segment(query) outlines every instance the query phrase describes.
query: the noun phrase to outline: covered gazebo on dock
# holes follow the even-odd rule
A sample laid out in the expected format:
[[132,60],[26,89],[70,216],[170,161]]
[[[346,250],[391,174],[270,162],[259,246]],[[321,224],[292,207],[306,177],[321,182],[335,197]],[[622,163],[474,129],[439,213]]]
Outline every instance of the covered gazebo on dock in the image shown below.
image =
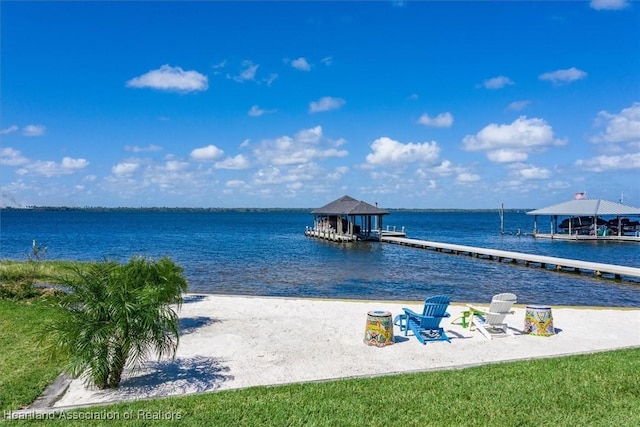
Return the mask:
[[[531,211],[526,214],[534,216],[534,237],[571,240],[609,240],[640,241],[640,223],[636,217],[640,217],[640,209],[622,204],[599,199],[578,199]],[[537,216],[547,216],[551,217],[549,233],[540,232],[537,223]]]
[[380,209],[376,206],[357,200],[346,195],[320,208],[310,211],[314,216],[314,222],[313,227],[307,227],[305,235],[312,237],[317,237],[335,241],[379,240],[382,235],[383,216],[389,215],[389,211]]

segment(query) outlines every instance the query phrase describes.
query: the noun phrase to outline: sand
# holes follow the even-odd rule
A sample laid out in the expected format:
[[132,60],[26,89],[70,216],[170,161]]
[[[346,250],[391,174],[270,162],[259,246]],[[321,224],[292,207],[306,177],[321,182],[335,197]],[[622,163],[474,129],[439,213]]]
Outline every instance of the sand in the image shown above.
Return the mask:
[[640,346],[640,309],[624,309],[551,307],[556,334],[548,337],[532,336],[523,332],[526,307],[514,306],[515,313],[506,317],[512,336],[488,340],[479,333],[462,327],[456,319],[465,308],[465,304],[452,304],[449,308],[450,317],[441,323],[451,340],[433,342],[423,345],[410,334],[407,338],[395,327],[395,344],[383,347],[369,346],[363,342],[367,313],[373,310],[390,311],[395,317],[405,306],[421,312],[422,302],[357,301],[206,295],[189,294],[180,311],[182,333],[175,360],[150,361],[139,371],[127,371],[119,389],[106,391],[87,387],[81,379],[73,380],[62,396],[53,406],[58,409],[91,404],[234,389],[255,386],[373,376],[406,372],[461,368],[489,363],[585,353]]

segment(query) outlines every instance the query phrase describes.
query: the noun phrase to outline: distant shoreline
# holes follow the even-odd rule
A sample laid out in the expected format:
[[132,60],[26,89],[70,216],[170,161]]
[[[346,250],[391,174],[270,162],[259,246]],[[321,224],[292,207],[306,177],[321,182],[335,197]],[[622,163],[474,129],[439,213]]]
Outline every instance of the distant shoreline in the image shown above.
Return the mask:
[[[69,212],[77,211],[80,212],[301,212],[310,213],[315,208],[224,208],[220,207],[202,208],[176,207],[62,207],[40,206],[28,206],[24,207],[4,207],[0,208],[0,212],[5,211],[33,211],[44,212],[48,211]],[[427,213],[431,212],[436,213],[447,212],[456,213],[454,212],[469,213],[500,212],[500,208],[484,209],[468,209],[446,208],[384,208],[392,212],[423,212]],[[502,210],[506,213],[522,213],[532,210],[532,208],[520,209],[511,208]]]

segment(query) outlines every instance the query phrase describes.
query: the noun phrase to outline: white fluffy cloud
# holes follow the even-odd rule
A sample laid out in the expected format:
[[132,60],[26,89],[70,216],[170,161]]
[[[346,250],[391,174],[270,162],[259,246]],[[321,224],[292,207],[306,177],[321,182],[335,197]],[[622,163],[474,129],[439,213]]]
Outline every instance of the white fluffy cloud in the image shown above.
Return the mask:
[[221,157],[225,152],[212,144],[207,146],[194,149],[190,154],[191,158],[197,161],[210,161],[215,160]]
[[139,168],[140,164],[138,162],[129,161],[123,162],[116,164],[118,165],[113,166],[111,170],[114,175],[121,176],[126,176],[131,174],[135,172]]
[[571,69],[558,70],[541,74],[538,79],[543,80],[550,81],[554,84],[563,84],[586,78],[587,77],[587,73],[574,67],[570,68]]
[[468,173],[470,172],[464,172],[460,174],[456,177],[456,181],[460,183],[469,183],[476,182],[480,180],[480,176],[476,174]]
[[189,165],[189,163],[183,161],[173,160],[169,160],[165,162],[164,170],[166,171],[173,172],[181,171],[187,169]]
[[509,104],[507,108],[508,110],[515,111],[519,111],[525,108],[532,103],[528,100],[523,100],[521,101],[515,101]]
[[596,172],[603,172],[613,170],[624,170],[635,169],[640,170],[640,152],[632,153],[618,155],[603,155],[584,160],[580,159],[576,161],[576,166],[585,170]]
[[29,162],[27,158],[22,155],[20,151],[14,149],[9,147],[4,148],[0,149],[0,165],[11,166],[20,166],[25,164]]
[[125,152],[126,151],[137,153],[142,152],[150,152],[161,151],[162,147],[152,144],[149,145],[145,147],[135,146],[126,145],[124,148]]
[[298,165],[297,167],[284,170],[274,166],[270,166],[259,170],[254,174],[253,179],[254,183],[261,185],[293,184],[303,181],[307,181],[315,179],[316,177],[308,167],[304,165]]
[[240,154],[233,157],[229,157],[221,161],[215,163],[214,167],[217,169],[224,169],[239,170],[246,169],[250,167],[249,160],[244,155]]
[[528,156],[526,152],[516,150],[506,149],[498,149],[487,152],[487,158],[491,161],[497,163],[501,163],[522,162],[527,160]]
[[498,76],[485,80],[482,85],[487,89],[491,89],[493,90],[502,88],[508,85],[513,85],[514,83],[512,80],[505,76]]
[[23,128],[22,133],[25,136],[33,137],[36,136],[40,136],[44,135],[46,131],[46,127],[42,125],[28,125]]
[[367,165],[384,167],[385,166],[395,166],[413,163],[426,164],[431,164],[438,160],[440,149],[436,141],[420,143],[414,143],[410,142],[405,144],[387,137],[382,137],[375,140],[371,145],[372,152],[366,156],[366,161]]
[[518,174],[520,178],[527,180],[543,180],[551,178],[551,171],[547,169],[534,166],[530,165],[527,165],[517,170],[517,174]]
[[61,163],[62,169],[70,171],[69,173],[77,170],[82,169],[89,165],[89,163],[86,159],[80,158],[76,159],[68,157],[64,157]]
[[[443,160],[440,164],[432,168],[431,170],[435,173],[440,176],[448,176],[454,173],[458,172],[462,172],[462,170],[458,171],[457,172],[456,168],[451,161],[447,160]],[[426,172],[425,175],[426,177]]]
[[199,183],[194,178],[193,174],[187,171],[188,163],[177,161],[169,161],[162,165],[152,165],[145,168],[143,172],[143,179],[140,181],[143,186],[156,186],[166,194],[183,194],[185,187],[197,187]]
[[275,113],[277,110],[273,109],[274,110],[265,110],[261,108],[257,105],[253,105],[249,110],[247,114],[252,117],[257,117],[261,116],[265,114]]
[[308,129],[304,129],[298,132],[295,136],[295,140],[296,140],[302,143],[309,144],[316,144],[321,141],[322,133],[322,126],[317,126]]
[[[35,125],[31,124],[24,127],[21,132],[23,136],[32,137],[45,135],[46,131],[46,126],[40,125]],[[7,135],[15,132],[19,130],[19,127],[15,124],[4,129],[0,129],[0,135]]]
[[624,142],[635,143],[640,142],[640,102],[635,102],[631,107],[623,109],[619,114],[612,114],[605,111],[600,111],[596,119],[596,126],[605,127],[603,132],[591,138],[591,142],[626,143]]
[[[439,165],[425,169],[419,168],[417,172],[422,179],[426,178],[434,174],[441,178],[455,176],[455,182],[463,184],[475,182],[480,180],[480,176],[472,172],[470,168],[460,165],[456,165],[448,160],[443,160]],[[429,186],[435,188],[438,182],[431,180]]]
[[258,105],[253,105],[250,109],[247,114],[252,117],[258,117],[264,114],[265,112],[264,110],[260,109]]
[[86,168],[89,164],[88,160],[81,158],[76,159],[69,157],[64,157],[60,163],[58,163],[51,161],[37,161],[26,165],[17,172],[24,175],[31,174],[42,175],[47,177],[51,177],[72,174]]
[[226,186],[230,188],[239,188],[246,187],[246,183],[242,180],[230,180],[226,182],[225,185]]
[[7,135],[11,133],[15,132],[18,130],[18,126],[14,125],[12,125],[7,128],[3,129],[0,129],[0,135]]
[[436,117],[432,118],[426,113],[419,118],[418,123],[426,126],[437,127],[449,127],[453,125],[454,119],[451,113],[446,112],[444,113],[439,113]]
[[243,64],[244,69],[241,72],[236,78],[237,81],[242,81],[255,80],[257,71],[259,67],[259,64],[254,64],[250,61],[244,61]]
[[491,124],[482,129],[475,135],[468,135],[463,138],[463,148],[468,151],[487,151],[487,157],[492,161],[501,163],[526,160],[529,154],[546,150],[550,146],[564,145],[565,141],[554,138],[552,127],[542,119],[536,118],[528,119],[523,115],[512,123],[504,125]]
[[310,103],[309,108],[309,112],[312,113],[321,112],[338,109],[346,103],[344,99],[340,98],[328,97],[321,97],[318,101],[314,101]]
[[588,159],[578,159],[575,165],[582,169],[594,172],[600,172],[614,170],[640,169],[640,102],[635,102],[630,107],[623,109],[618,114],[613,114],[600,110],[595,121],[596,127],[603,127],[604,131],[592,137],[591,142],[599,144],[603,151],[608,153]]
[[240,83],[247,81],[256,81],[256,74],[260,64],[254,64],[252,61],[246,60],[242,64],[242,69],[238,75],[233,76],[228,74],[226,77]]
[[298,70],[305,71],[310,71],[311,67],[310,65],[304,57],[299,58],[291,61],[291,66],[296,69]]
[[126,87],[139,88],[149,88],[167,91],[188,92],[201,91],[208,89],[208,79],[205,75],[201,74],[196,71],[185,71],[180,67],[173,67],[165,64],[158,69],[150,71],[138,77],[136,77],[126,82]]
[[326,175],[326,179],[329,180],[338,181],[343,178],[343,177],[349,170],[349,168],[345,166],[340,166],[331,171],[328,171]]
[[629,0],[591,0],[590,5],[592,9],[599,10],[618,10],[623,9],[629,6]]
[[341,139],[336,142],[327,140],[323,137],[322,126],[315,126],[315,127],[301,130],[292,137],[288,136],[284,136],[274,139],[267,139],[262,141],[253,151],[254,155],[260,162],[273,165],[293,165],[308,164],[313,161],[331,158],[337,158],[344,157],[348,154],[346,150],[339,150],[334,147],[341,144]]

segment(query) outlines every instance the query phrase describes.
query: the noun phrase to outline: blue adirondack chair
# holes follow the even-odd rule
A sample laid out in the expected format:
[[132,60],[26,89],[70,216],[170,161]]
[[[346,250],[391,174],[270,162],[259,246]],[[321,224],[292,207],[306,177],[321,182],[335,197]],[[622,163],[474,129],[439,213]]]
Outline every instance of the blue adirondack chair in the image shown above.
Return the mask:
[[450,316],[446,311],[450,303],[449,297],[442,295],[437,295],[426,299],[422,314],[419,314],[407,308],[403,308],[404,314],[397,315],[394,320],[394,324],[398,325],[403,332],[406,337],[410,329],[415,336],[423,345],[429,341],[450,340],[440,325],[441,320]]

